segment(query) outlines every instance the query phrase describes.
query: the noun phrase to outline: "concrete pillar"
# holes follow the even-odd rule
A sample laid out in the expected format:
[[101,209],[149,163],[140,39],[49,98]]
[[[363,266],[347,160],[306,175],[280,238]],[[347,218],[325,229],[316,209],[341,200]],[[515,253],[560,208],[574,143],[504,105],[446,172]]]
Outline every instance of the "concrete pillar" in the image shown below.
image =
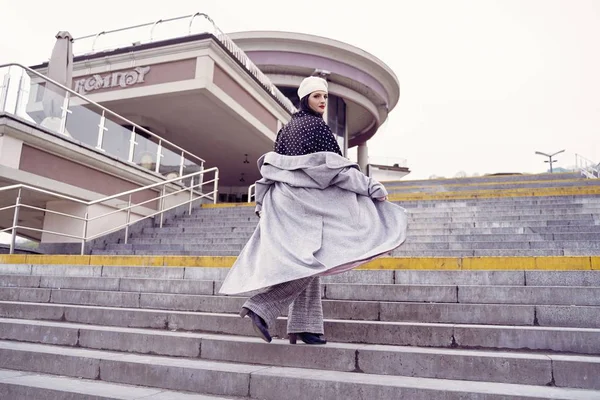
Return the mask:
[[368,157],[368,151],[367,142],[364,142],[358,146],[357,157],[357,161],[362,171],[362,172],[366,173],[367,171]]
[[0,135],[0,165],[1,165],[16,169],[19,169],[20,165],[21,156],[23,141],[4,135]]

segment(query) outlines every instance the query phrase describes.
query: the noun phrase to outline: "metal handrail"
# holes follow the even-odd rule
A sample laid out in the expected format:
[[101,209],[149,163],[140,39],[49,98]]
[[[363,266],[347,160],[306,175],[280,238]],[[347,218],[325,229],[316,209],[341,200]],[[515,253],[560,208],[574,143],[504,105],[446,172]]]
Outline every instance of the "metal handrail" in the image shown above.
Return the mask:
[[591,179],[600,179],[600,163],[596,163],[578,154],[575,154],[576,161],[576,167],[580,172],[584,176]]
[[101,109],[104,113],[108,113],[112,116],[121,120],[127,124],[135,127],[136,132],[141,131],[155,138],[161,143],[165,143],[177,150],[203,163],[205,162],[205,160],[182,148],[154,133],[122,116],[95,102],[75,91],[38,72],[30,68],[18,63],[9,63],[0,65],[0,69],[14,66],[21,68],[45,81],[57,86],[71,95],[73,95]]
[[[3,207],[0,211],[14,209],[13,222],[12,226],[1,230],[0,232],[12,230],[10,246],[10,255],[14,253],[17,230],[28,230],[72,238],[81,240],[81,254],[84,255],[86,242],[115,231],[125,228],[125,244],[128,240],[129,227],[133,224],[160,214],[160,227],[162,227],[164,213],[181,206],[188,205],[188,212],[191,213],[193,202],[205,198],[211,199],[215,204],[217,200],[219,175],[219,167],[214,167],[209,169],[198,171],[184,176],[171,179],[91,201],[86,201],[24,184],[11,185],[0,188],[0,193],[12,190],[18,190],[16,201],[14,205]],[[24,190],[40,193],[77,203],[88,207],[126,196],[128,197],[128,203],[126,207],[115,210],[93,217],[86,212],[84,217],[46,209],[22,203],[21,198]],[[20,208],[25,208],[43,211],[51,214],[55,214],[82,221],[84,226],[82,236],[18,225],[18,219]],[[127,215],[125,223],[98,233],[94,235],[88,235],[87,230],[89,222],[115,214],[126,211]],[[159,201],[159,209],[132,222],[131,221],[131,210],[147,203]],[[160,196],[134,204],[132,202],[132,196],[136,193],[154,189],[160,186],[162,187]],[[164,206],[164,198],[189,191],[189,199],[166,208]],[[169,193],[165,192],[168,185],[177,183],[185,179],[190,179],[190,187],[184,187]],[[213,190],[207,193],[197,192],[196,188],[202,189],[204,185],[213,185]],[[204,175],[214,172],[214,179],[204,181]],[[194,183],[195,177],[199,177],[198,182]]]
[[196,13],[183,16],[160,20],[109,31],[103,31],[95,34],[74,38],[73,42],[94,37],[91,53],[77,53],[80,54],[89,54],[94,53],[96,41],[99,36],[108,34],[146,27],[150,27],[150,42],[153,41],[154,28],[159,24],[185,19],[190,19],[187,31],[187,36],[191,35],[192,24],[196,16],[204,17],[212,26],[214,30],[214,35],[219,42],[234,56],[251,75],[253,75],[268,92],[279,101],[282,106],[291,114],[295,113],[297,110],[293,103],[289,100],[251,60],[240,47],[223,32],[215,23],[209,15],[197,11]]
[[253,184],[249,186],[248,191],[248,203],[251,203],[253,198],[255,198],[256,194],[255,192],[256,190],[256,184]]
[[[85,205],[87,205],[86,201],[68,196],[63,195],[53,192],[24,184],[16,184],[14,185],[0,187],[0,192],[19,189],[25,189],[40,193],[54,196],[64,200],[66,200],[78,203]],[[9,207],[14,207],[13,205]]]

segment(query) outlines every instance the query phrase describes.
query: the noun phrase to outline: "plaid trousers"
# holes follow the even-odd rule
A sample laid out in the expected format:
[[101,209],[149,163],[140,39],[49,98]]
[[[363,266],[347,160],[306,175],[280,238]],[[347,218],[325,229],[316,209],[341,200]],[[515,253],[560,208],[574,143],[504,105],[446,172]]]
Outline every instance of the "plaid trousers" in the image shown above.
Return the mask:
[[270,329],[274,327],[276,319],[280,316],[284,309],[289,306],[288,316],[287,333],[295,333],[308,332],[318,334],[324,334],[320,277],[309,277],[272,286],[265,291],[253,296],[247,300],[243,306],[251,310],[262,318]]

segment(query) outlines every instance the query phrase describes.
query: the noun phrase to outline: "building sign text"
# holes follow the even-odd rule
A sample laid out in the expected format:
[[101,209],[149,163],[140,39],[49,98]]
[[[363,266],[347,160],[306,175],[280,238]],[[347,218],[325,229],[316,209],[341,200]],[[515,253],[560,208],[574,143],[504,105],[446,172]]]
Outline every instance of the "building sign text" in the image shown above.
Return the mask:
[[95,74],[86,78],[81,79],[74,81],[74,90],[79,93],[84,95],[95,90],[119,87],[124,88],[137,84],[144,83],[144,77],[150,70],[150,66],[144,67],[137,67],[132,70],[119,72],[115,72],[104,75]]

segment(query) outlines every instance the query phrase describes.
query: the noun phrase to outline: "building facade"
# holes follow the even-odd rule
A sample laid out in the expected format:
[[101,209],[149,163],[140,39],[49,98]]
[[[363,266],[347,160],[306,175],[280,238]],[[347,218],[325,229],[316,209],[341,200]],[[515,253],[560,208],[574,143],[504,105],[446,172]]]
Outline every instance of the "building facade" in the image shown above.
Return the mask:
[[[368,162],[368,142],[398,103],[400,92],[397,76],[382,61],[354,46],[326,38],[291,32],[241,32],[225,35],[204,14],[194,14],[189,20],[189,29],[186,34],[125,43],[97,45],[104,36],[120,38],[125,29],[75,39],[70,88],[48,79],[49,63],[43,63],[29,68],[13,64],[0,66],[0,76],[3,80],[0,107],[0,186],[23,184],[60,194],[68,199],[41,193],[32,196],[33,208],[22,208],[17,222],[32,229],[18,229],[19,235],[44,242],[79,241],[82,222],[65,215],[86,216],[123,208],[123,199],[116,198],[94,206],[73,203],[68,197],[90,201],[213,168],[218,169],[218,192],[214,201],[239,202],[248,200],[248,187],[260,178],[255,160],[272,149],[277,133],[295,111],[299,101],[296,91],[302,79],[313,74],[328,79],[330,96],[325,118],[345,153],[358,145],[358,162],[366,170]],[[131,212],[127,218],[143,218],[165,204],[149,201],[158,190],[150,189],[135,193],[135,201],[147,202]],[[121,223],[124,216],[115,211],[110,217],[85,224],[84,231],[102,233],[110,226]],[[11,207],[0,211],[0,223],[5,230],[15,219]],[[176,194],[191,183],[189,179],[175,182],[167,190]],[[12,204],[16,195],[0,188],[0,198],[4,204]],[[202,19],[209,27],[194,34],[191,29],[194,20]],[[93,40],[92,47],[77,52],[77,43]],[[399,177],[409,171],[405,168],[398,168]],[[202,175],[202,185],[212,178]],[[202,192],[209,191],[207,185],[198,188]]]

